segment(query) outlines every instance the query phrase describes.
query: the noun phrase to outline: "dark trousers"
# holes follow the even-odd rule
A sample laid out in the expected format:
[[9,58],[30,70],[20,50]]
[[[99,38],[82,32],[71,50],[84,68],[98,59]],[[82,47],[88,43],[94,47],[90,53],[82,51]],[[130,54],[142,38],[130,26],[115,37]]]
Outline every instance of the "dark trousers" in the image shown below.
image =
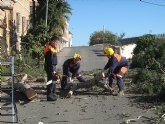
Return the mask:
[[[109,86],[112,87],[113,81],[113,80],[116,76],[117,84],[117,85],[119,89],[119,91],[124,90],[124,85],[122,77],[123,77],[126,72],[128,68],[127,66],[123,66],[123,67],[116,68],[113,73],[109,75]],[[124,72],[123,70],[124,67]]]
[[61,82],[61,89],[64,90],[67,84],[67,77],[63,76]]
[[119,91],[124,90],[124,86],[123,79],[120,77],[114,76],[111,74],[109,77],[109,86],[112,87],[113,81],[115,77],[116,77],[117,83],[117,85],[119,89]]
[[47,86],[47,100],[49,100],[53,101],[57,99],[56,92],[56,85],[54,80],[53,80],[53,76],[51,72],[47,72],[47,81],[48,81],[52,80],[52,83],[48,85]]

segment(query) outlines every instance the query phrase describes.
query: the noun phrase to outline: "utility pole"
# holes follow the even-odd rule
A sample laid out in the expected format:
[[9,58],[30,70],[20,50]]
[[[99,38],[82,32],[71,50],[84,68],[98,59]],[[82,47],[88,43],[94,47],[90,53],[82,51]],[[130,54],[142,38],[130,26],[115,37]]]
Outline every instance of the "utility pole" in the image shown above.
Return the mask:
[[32,12],[33,10],[32,15],[33,13],[32,18],[33,16],[32,21],[33,28],[34,28],[36,24],[36,20],[35,15],[36,14],[35,9],[35,0],[32,0],[33,6],[32,5],[33,9]]
[[105,34],[105,26],[103,24],[103,31]]
[[103,24],[103,43],[105,43],[105,26]]
[[[48,6],[49,0],[46,0],[46,15],[45,19],[46,17],[45,26],[47,27],[48,13]],[[45,31],[45,37],[47,35],[47,31]]]

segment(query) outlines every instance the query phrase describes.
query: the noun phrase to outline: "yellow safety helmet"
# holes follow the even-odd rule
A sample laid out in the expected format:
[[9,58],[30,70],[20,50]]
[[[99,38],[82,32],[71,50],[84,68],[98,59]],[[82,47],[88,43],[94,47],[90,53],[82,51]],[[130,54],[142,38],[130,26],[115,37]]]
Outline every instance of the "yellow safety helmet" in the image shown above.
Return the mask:
[[79,60],[81,60],[81,55],[77,53],[74,54],[74,59]]
[[104,48],[104,54],[109,57],[110,55],[111,57],[114,53],[114,50],[111,48]]

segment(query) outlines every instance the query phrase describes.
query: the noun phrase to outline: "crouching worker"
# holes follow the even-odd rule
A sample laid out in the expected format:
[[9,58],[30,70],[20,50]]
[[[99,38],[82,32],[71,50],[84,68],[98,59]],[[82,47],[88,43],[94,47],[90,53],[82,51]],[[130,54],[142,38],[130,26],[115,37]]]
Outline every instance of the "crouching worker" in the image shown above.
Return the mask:
[[56,90],[56,86],[55,82],[54,77],[56,74],[57,57],[57,52],[56,47],[59,39],[55,36],[52,37],[50,42],[45,44],[44,49],[44,55],[45,59],[44,68],[47,74],[47,101],[56,101],[57,99]]
[[79,74],[80,64],[79,62],[81,61],[81,56],[77,53],[75,53],[73,58],[68,59],[64,62],[63,67],[63,75],[61,83],[61,88],[63,91],[66,87],[68,82],[68,79],[73,79],[75,77],[81,82],[86,82],[86,80]]
[[128,63],[125,57],[123,57],[120,55],[116,53],[113,52],[115,51],[111,48],[105,48],[104,51],[104,53],[109,59],[107,63],[104,68],[104,70],[110,69],[108,71],[109,85],[111,88],[112,90],[112,86],[113,80],[116,76],[117,84],[119,89],[118,94],[120,96],[124,95],[124,85],[123,80],[122,78],[127,71],[128,67]]

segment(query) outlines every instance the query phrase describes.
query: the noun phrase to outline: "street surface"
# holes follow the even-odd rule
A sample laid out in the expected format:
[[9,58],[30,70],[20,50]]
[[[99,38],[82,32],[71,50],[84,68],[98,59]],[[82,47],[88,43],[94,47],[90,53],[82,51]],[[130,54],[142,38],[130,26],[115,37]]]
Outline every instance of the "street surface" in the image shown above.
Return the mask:
[[97,46],[84,47],[86,46],[78,47],[66,48],[60,52],[59,51],[58,58],[58,65],[57,67],[61,69],[63,64],[66,59],[71,58],[73,57],[75,52],[79,53],[81,56],[82,57],[81,66],[80,70],[83,71],[89,71],[95,69],[103,69],[108,60],[108,58],[104,56],[103,55],[103,46],[101,45],[95,45]]

